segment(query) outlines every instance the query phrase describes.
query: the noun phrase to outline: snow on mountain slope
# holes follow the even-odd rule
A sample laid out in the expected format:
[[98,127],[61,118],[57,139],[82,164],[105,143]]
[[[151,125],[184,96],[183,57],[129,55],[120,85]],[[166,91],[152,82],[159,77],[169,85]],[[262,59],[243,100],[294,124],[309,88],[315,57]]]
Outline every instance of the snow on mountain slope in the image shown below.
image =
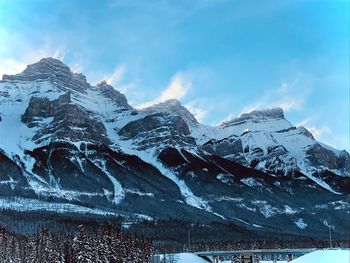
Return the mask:
[[[28,149],[34,146],[30,136],[42,127],[49,125],[52,119],[48,118],[37,118],[36,127],[29,129],[18,118],[23,114],[32,96],[40,95],[51,100],[56,99],[65,92],[70,91],[71,103],[81,106],[83,110],[102,123],[106,130],[107,136],[115,146],[120,140],[119,131],[128,124],[146,118],[140,125],[143,125],[151,120],[148,116],[161,113],[160,117],[166,120],[172,115],[180,116],[188,126],[189,134],[179,135],[173,143],[180,144],[185,140],[188,145],[193,144],[188,136],[192,137],[198,145],[202,145],[211,140],[221,141],[236,136],[242,143],[243,153],[227,153],[234,157],[244,155],[245,161],[248,165],[253,161],[260,161],[256,168],[270,169],[266,165],[266,158],[269,166],[273,162],[273,172],[283,170],[287,173],[292,170],[302,170],[311,173],[323,170],[321,166],[315,167],[307,160],[307,152],[317,143],[337,156],[341,153],[323,144],[319,144],[305,128],[292,126],[284,117],[283,110],[279,108],[251,112],[243,114],[239,117],[215,127],[199,124],[191,113],[176,100],[171,100],[137,111],[128,104],[125,97],[104,81],[94,87],[87,83],[84,75],[72,73],[68,67],[58,60],[48,58],[29,66],[24,72],[14,76],[5,76],[1,84],[2,88],[1,95],[0,111],[3,127],[11,127],[16,133],[12,135],[17,143],[9,143],[0,145],[10,153],[18,153],[19,148]],[[149,146],[140,146],[139,148],[153,147],[155,142],[160,144],[160,140],[156,140],[163,132],[166,146],[174,139],[172,131],[165,131],[159,124],[153,132],[133,139],[143,145],[150,142]],[[326,164],[323,169],[328,169],[342,175],[350,175],[349,171],[335,165],[328,168]],[[0,129],[0,134],[7,133],[7,129]],[[270,155],[273,159],[277,157],[283,160],[271,160]],[[280,162],[280,167],[276,167],[276,162]],[[70,127],[76,130],[81,127]],[[166,114],[171,114],[168,118]]]
[[[305,212],[317,207],[314,213],[333,210],[328,202],[344,202],[343,194],[350,191],[350,155],[345,151],[338,151],[315,140],[310,132],[302,127],[294,127],[284,116],[281,108],[250,112],[216,127],[200,124],[190,112],[176,100],[171,100],[138,110],[129,105],[125,96],[104,81],[92,87],[83,75],[74,73],[60,61],[52,58],[46,58],[29,66],[21,73],[11,76],[5,75],[0,83],[0,190],[3,198],[21,198],[31,200],[39,197],[50,202],[83,206],[109,211],[128,211],[152,216],[167,217],[177,214],[187,218],[199,218],[207,220],[233,220],[237,222],[247,222],[254,217],[254,222],[266,228],[280,223],[278,216],[295,216],[294,221],[304,217],[308,232],[311,225]],[[306,195],[314,197],[309,203],[301,202]],[[290,214],[284,212],[286,206],[296,213]],[[346,209],[335,210],[339,218]],[[14,207],[24,209],[25,205],[12,203]],[[293,231],[300,231],[298,227],[292,223]],[[344,227],[339,223],[339,231]],[[46,204],[37,204],[40,208]]]
[[290,154],[299,159],[305,158],[305,153],[307,149],[316,143],[315,139],[311,136],[309,135],[312,135],[305,132],[307,132],[305,128],[301,127],[296,128],[292,127],[292,128],[286,131],[282,132],[276,132],[272,133],[273,138],[275,139],[277,143],[284,146],[288,151]]
[[114,189],[114,196],[113,201],[115,204],[119,204],[125,196],[125,192],[121,185],[116,179],[116,178],[111,175],[106,168],[106,164],[105,162],[103,163],[97,164],[107,176],[109,178],[113,185]]
[[[0,134],[1,138],[6,138],[6,140],[1,140],[0,145],[1,148],[6,150],[10,155],[15,154],[20,154],[25,149],[34,147],[34,144],[32,140],[33,133],[33,129],[29,128],[22,123],[21,117],[25,111],[31,97],[37,94],[53,99],[57,97],[63,93],[58,90],[54,90],[52,84],[47,81],[41,81],[33,83],[31,82],[14,82],[0,82],[0,113],[1,119],[0,126],[1,124]],[[38,120],[39,124],[38,126],[44,126],[49,120],[47,119]]]
[[190,189],[186,184],[184,180],[181,179],[172,171],[163,166],[156,158],[156,154],[157,148],[150,149],[142,151],[140,151],[134,148],[131,141],[124,141],[121,145],[121,147],[125,152],[129,154],[138,156],[144,161],[152,165],[158,169],[161,173],[175,183],[179,189],[187,204],[191,206],[211,212],[212,210],[207,201],[205,201],[199,197],[194,195]]
[[[103,90],[113,88],[104,82],[102,82],[95,87],[90,86],[86,93],[80,93],[72,95],[72,101],[76,104],[81,106],[91,113],[103,123],[106,129],[108,137],[115,144],[119,139],[116,134],[116,130],[120,129],[126,124],[131,121],[136,120],[142,116],[135,114],[136,112],[127,102],[124,96],[115,90],[114,96],[107,93]],[[121,97],[121,99],[119,98],[116,99],[116,97]]]
[[[337,194],[337,192],[326,182],[319,175],[328,170],[342,176],[350,176],[349,161],[349,154],[344,152],[342,157],[340,157],[340,151],[334,149],[315,140],[311,133],[303,127],[293,127],[284,117],[283,110],[279,108],[265,110],[255,111],[244,114],[237,118],[222,124],[221,130],[216,138],[204,144],[204,149],[212,153],[218,154],[226,158],[238,161],[243,164],[247,164],[263,171],[288,175],[299,171],[324,188]],[[232,154],[232,149],[236,149],[236,154]]]

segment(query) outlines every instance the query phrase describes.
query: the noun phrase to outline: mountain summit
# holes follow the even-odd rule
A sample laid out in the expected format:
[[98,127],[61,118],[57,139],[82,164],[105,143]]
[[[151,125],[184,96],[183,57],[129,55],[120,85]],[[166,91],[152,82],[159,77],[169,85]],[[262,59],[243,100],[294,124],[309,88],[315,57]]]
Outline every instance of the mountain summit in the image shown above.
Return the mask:
[[[178,100],[171,100],[138,110],[129,105],[125,96],[104,81],[94,86],[89,84],[84,75],[74,73],[61,61],[51,58],[45,58],[29,66],[21,73],[14,75],[4,75],[0,85],[0,169],[1,208],[18,210],[43,210],[61,213],[86,213],[119,215],[125,217],[151,220],[156,218],[179,217],[190,220],[231,222],[245,228],[313,236],[328,234],[327,218],[332,215],[335,233],[340,236],[346,232],[345,216],[349,208],[346,197],[350,192],[350,155],[345,151],[340,151],[317,141],[307,129],[293,126],[285,117],[282,108],[253,111],[217,126],[207,126],[199,123],[192,114]],[[287,228],[284,222],[290,222]]]

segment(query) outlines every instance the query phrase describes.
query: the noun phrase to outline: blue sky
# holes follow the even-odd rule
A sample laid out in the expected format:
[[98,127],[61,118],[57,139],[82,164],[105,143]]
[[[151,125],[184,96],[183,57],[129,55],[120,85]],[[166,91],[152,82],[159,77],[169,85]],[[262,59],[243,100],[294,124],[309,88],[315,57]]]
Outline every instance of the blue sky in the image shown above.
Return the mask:
[[288,119],[295,124],[307,127],[318,139],[338,148],[349,149],[349,0],[286,0],[282,1],[218,0],[149,1],[127,0],[0,0],[0,74],[20,72],[27,65],[47,56],[59,57],[76,72],[83,72],[91,83],[106,79],[125,94],[132,106],[141,107],[173,97],[177,98],[193,112],[204,124],[215,124],[250,110],[282,106]]

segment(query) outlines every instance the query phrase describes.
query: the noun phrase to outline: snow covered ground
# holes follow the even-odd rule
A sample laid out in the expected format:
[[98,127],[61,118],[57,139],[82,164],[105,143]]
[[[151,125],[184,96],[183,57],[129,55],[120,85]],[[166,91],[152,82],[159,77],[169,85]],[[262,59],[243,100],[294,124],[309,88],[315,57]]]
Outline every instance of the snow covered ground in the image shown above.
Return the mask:
[[[166,262],[183,263],[207,263],[209,262],[196,255],[192,253],[178,253],[176,254],[171,254],[165,255],[165,260]],[[161,256],[160,260],[162,260],[164,256]]]
[[[290,263],[350,263],[350,250],[342,249],[344,250],[338,249],[339,250],[333,249],[335,250],[318,250],[297,258]],[[171,260],[168,262],[181,263],[209,263],[205,260],[192,253],[179,253],[177,254],[166,255],[166,260]],[[273,261],[260,261],[260,263],[273,263]],[[231,261],[222,261],[219,263],[231,263]],[[277,261],[277,263],[285,263],[288,261]],[[161,255],[161,260],[163,257]]]
[[[274,261],[261,261],[258,263],[274,263]],[[277,263],[286,263],[289,261],[277,261]]]
[[3,209],[9,209],[22,212],[23,211],[46,211],[60,213],[64,214],[67,213],[91,214],[100,215],[120,215],[113,212],[104,211],[96,208],[89,208],[73,204],[65,203],[55,203],[31,199],[13,198],[15,199],[4,198],[0,198],[0,207]]
[[175,262],[180,263],[184,263],[188,262],[195,263],[208,263],[207,261],[201,258],[194,254],[190,253],[180,253],[175,255]]
[[[176,254],[171,254],[165,255],[166,262],[183,263],[207,263],[209,262],[200,257],[192,253],[178,253]],[[273,263],[273,261],[260,261],[260,263]],[[220,263],[231,263],[232,261],[230,260],[228,261],[220,261]],[[287,261],[277,261],[277,263],[287,263]],[[162,254],[160,260],[162,260],[164,256]],[[314,262],[310,262],[308,263],[312,263]]]
[[[274,263],[274,261],[259,261],[259,263]],[[220,261],[220,263],[232,263],[231,259],[230,261]],[[286,263],[289,261],[278,261],[275,263]]]
[[331,262],[338,263],[349,263],[350,261],[350,250],[342,250],[338,249],[340,250],[321,250],[315,251],[300,257],[290,262],[295,263],[333,263]]

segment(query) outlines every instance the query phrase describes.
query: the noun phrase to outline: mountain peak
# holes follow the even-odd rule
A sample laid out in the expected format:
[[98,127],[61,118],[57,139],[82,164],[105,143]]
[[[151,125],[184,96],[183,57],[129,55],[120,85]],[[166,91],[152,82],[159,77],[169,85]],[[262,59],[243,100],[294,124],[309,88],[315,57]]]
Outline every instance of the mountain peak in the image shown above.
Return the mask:
[[87,81],[85,75],[78,73],[73,73],[68,66],[61,61],[61,60],[50,57],[46,57],[48,58],[43,58],[37,62],[33,64],[28,65],[24,71],[18,74],[14,75],[3,75],[3,81],[49,81],[55,85],[59,89],[65,91],[76,90],[74,91],[85,92],[91,86]]
[[23,71],[24,75],[26,73],[51,73],[56,71],[60,71],[70,74],[68,73],[73,74],[72,73],[69,67],[60,60],[50,57],[46,57],[48,58],[43,58],[37,62],[33,64],[27,66],[27,68]]
[[[174,98],[175,99],[170,99],[163,102],[162,103],[162,104],[166,104],[176,106],[182,106],[179,100],[178,100]],[[161,104],[160,102],[159,104]]]
[[[275,108],[271,108],[260,110],[254,110],[247,113],[243,113],[238,117],[222,123],[221,126],[226,127],[228,127],[232,125],[238,125],[245,122],[251,122],[249,121],[257,122],[261,122],[272,120],[285,120],[283,109],[281,107],[277,107]],[[290,126],[289,122],[288,123]]]
[[276,108],[271,108],[260,110],[254,110],[247,113],[243,113],[238,117],[244,119],[248,118],[259,119],[265,118],[272,119],[283,119],[284,117],[284,113],[282,108],[280,107],[274,107]]
[[45,57],[41,59],[36,63],[33,64],[44,63],[50,63],[55,64],[66,65],[61,60],[56,58],[50,57]]
[[185,107],[181,104],[181,102],[176,99],[170,99],[156,104],[144,109],[144,111],[157,112],[166,112],[176,114],[183,117],[188,125],[192,126],[198,124],[197,120],[195,118],[191,112]]
[[103,80],[99,82],[95,85],[98,87],[101,87],[112,86],[108,84],[106,80]]
[[165,101],[157,103],[147,108],[153,108],[170,109],[180,109],[185,108],[181,103],[179,100],[175,99],[170,99]]
[[97,88],[105,97],[117,102],[118,105],[125,109],[129,109],[129,110],[133,109],[128,103],[126,98],[124,94],[121,93],[112,86],[108,84],[106,80],[102,80],[102,81],[96,84],[95,88]]

